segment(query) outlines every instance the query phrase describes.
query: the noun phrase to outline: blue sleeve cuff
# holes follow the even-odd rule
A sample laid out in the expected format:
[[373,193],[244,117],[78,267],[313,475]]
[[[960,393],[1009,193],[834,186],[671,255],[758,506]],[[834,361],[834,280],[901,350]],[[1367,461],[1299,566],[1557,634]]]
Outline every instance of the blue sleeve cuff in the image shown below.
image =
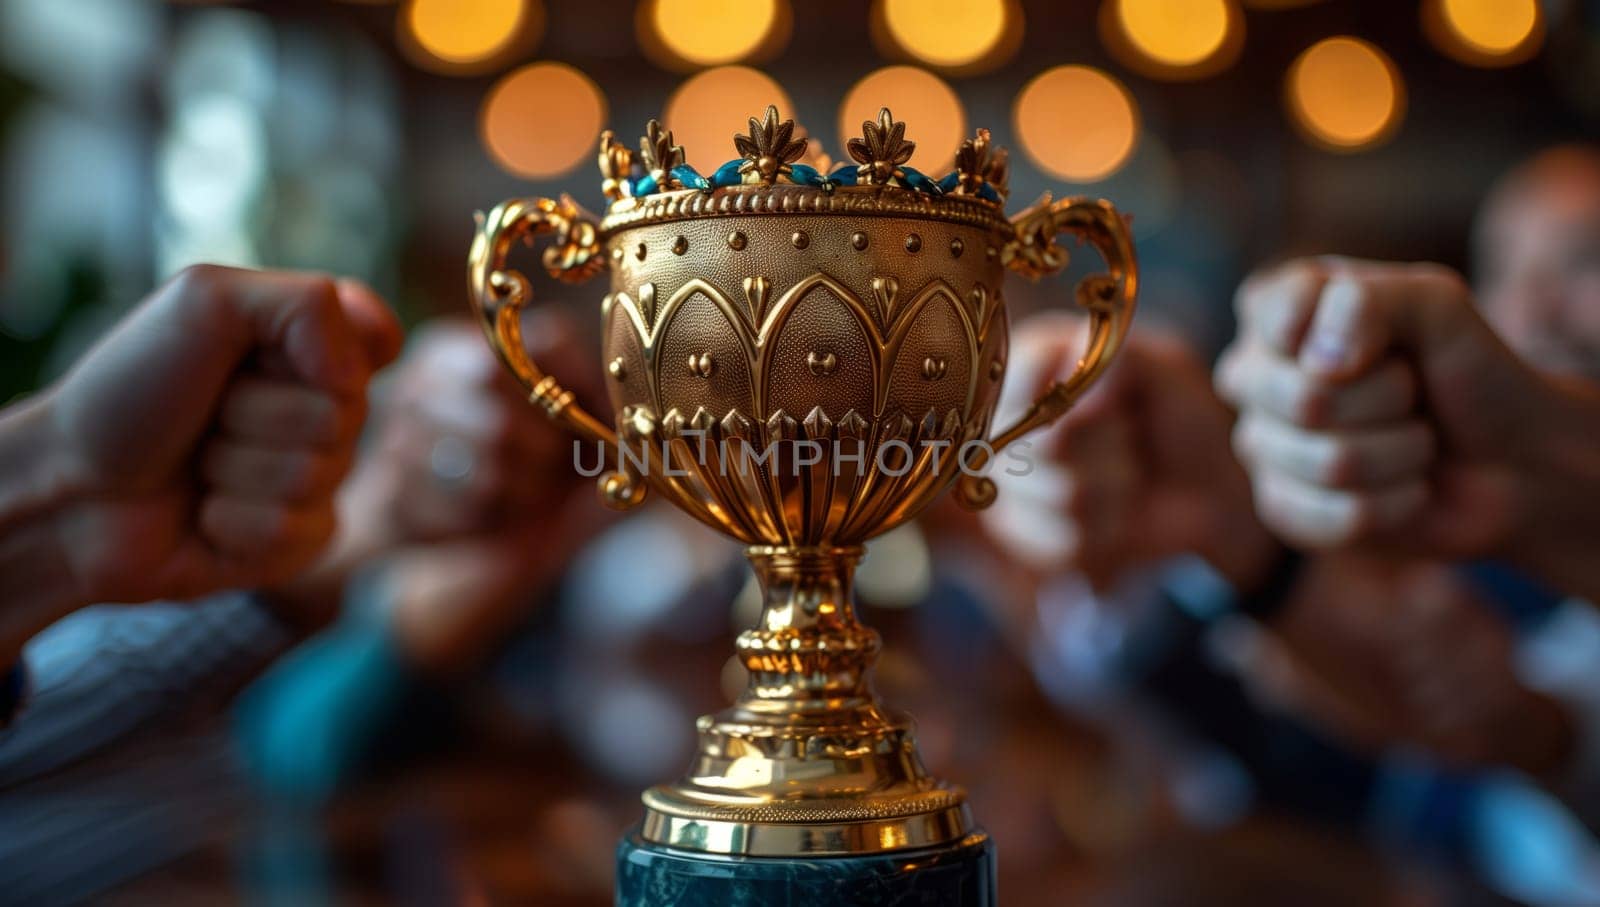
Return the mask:
[[1254,589],[1239,591],[1204,561],[1194,556],[1180,558],[1163,573],[1163,586],[1169,598],[1194,619],[1208,623],[1225,615],[1241,615],[1267,624],[1285,608],[1301,576],[1304,559],[1292,549],[1283,547],[1269,572]]
[[27,674],[24,663],[20,658],[14,666],[3,675],[0,675],[0,729],[8,727],[22,708],[27,692]]

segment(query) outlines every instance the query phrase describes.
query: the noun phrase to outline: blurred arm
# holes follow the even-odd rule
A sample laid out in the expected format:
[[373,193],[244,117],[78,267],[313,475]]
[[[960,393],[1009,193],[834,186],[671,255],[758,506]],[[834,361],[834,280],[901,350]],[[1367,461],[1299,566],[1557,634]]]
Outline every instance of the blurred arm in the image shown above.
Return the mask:
[[1527,687],[1558,702],[1571,726],[1571,745],[1564,758],[1542,779],[1589,823],[1600,819],[1600,614],[1589,603],[1573,600],[1562,603],[1535,631],[1520,640],[1516,654],[1517,675]]
[[173,600],[283,582],[307,566],[333,532],[333,492],[352,459],[370,373],[395,356],[399,329],[383,301],[362,285],[315,275],[195,266],[161,286],[108,333],[66,376],[31,400],[0,413],[0,671],[14,664],[23,641],[65,613],[92,602]]
[[31,687],[26,705],[10,726],[0,731],[0,788],[10,787],[55,770],[114,743],[142,727],[208,704],[218,705],[289,642],[289,633],[247,593],[228,593],[196,603],[163,603],[139,606],[104,605],[83,609],[48,627],[27,645],[23,658]]
[[0,603],[0,675],[14,666],[25,641],[72,609],[83,605],[70,566],[63,556],[60,515],[70,496],[67,481],[59,468],[60,451],[56,449],[47,400],[30,400],[0,412]]
[[[1187,755],[1169,739],[1163,745],[1196,770],[1225,763],[1244,771],[1245,788],[1231,786],[1232,774],[1209,775],[1222,786],[1208,789],[1211,802],[1190,805],[1228,815],[1254,798],[1268,806],[1306,811],[1343,824],[1361,822],[1373,779],[1371,767],[1357,756],[1339,747],[1293,713],[1265,707],[1232,658],[1222,656],[1260,635],[1251,599],[1237,596],[1226,579],[1198,558],[1186,556],[1122,581],[1106,593],[1097,593],[1079,578],[1066,578],[1041,591],[1032,662],[1042,685],[1059,704],[1125,729],[1130,718],[1149,717],[1158,731],[1179,730],[1179,740],[1203,745]],[[1271,587],[1287,597],[1293,573]]]

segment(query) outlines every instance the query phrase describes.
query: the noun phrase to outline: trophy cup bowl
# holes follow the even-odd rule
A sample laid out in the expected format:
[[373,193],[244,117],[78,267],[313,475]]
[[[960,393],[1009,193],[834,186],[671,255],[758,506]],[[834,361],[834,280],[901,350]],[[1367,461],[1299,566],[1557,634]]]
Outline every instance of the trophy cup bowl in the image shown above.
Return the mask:
[[[684,778],[644,793],[645,817],[634,843],[693,854],[805,860],[956,848],[990,853],[959,788],[930,777],[919,760],[909,719],[880,705],[867,676],[881,640],[855,616],[850,578],[867,540],[912,518],[951,484],[966,507],[986,507],[996,492],[981,470],[999,448],[1058,417],[1108,365],[1128,327],[1136,294],[1136,265],[1125,220],[1105,201],[1045,199],[1011,219],[1004,212],[1006,156],[982,130],[961,146],[955,171],[938,182],[906,166],[913,147],[887,109],[848,145],[854,162],[827,173],[772,107],[734,142],[740,155],[707,178],[685,165],[681,147],[653,120],[635,156],[606,132],[599,148],[608,212],[596,222],[567,198],[509,200],[481,218],[469,259],[469,290],[497,354],[552,418],[615,454],[615,467],[599,477],[601,497],[610,507],[629,508],[651,491],[744,544],[764,592],[763,616],[736,641],[749,686],[731,708],[700,719],[698,753]],[[990,424],[1006,365],[1008,325],[1003,286],[1007,270],[1038,278],[1067,264],[1062,232],[1093,244],[1108,270],[1079,282],[1074,296],[1091,321],[1090,341],[1072,376],[1049,387],[1016,424],[990,437]],[[580,282],[609,269],[612,285],[601,306],[604,367],[614,419],[596,419],[530,359],[522,342],[520,310],[532,300],[527,279],[506,265],[513,243],[552,234],[541,262],[557,279]]]

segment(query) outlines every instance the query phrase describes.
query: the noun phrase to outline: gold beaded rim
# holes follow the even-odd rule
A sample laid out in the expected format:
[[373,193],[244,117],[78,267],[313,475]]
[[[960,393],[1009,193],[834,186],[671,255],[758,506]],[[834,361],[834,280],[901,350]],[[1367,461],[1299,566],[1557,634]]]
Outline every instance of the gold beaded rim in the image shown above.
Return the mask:
[[602,239],[633,227],[676,221],[750,215],[818,215],[867,216],[922,219],[983,228],[1007,238],[1013,234],[1012,225],[994,205],[973,197],[955,196],[935,197],[892,186],[839,187],[830,193],[812,187],[793,185],[742,185],[709,191],[679,190],[615,202],[601,221],[600,232]]

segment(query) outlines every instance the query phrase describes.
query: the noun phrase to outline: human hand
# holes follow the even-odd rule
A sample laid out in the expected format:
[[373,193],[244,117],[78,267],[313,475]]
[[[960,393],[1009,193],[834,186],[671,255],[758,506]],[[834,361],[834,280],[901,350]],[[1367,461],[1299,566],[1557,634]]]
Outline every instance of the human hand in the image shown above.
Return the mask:
[[[578,482],[572,459],[573,438],[554,425],[512,380],[475,326],[462,322],[443,322],[423,328],[397,368],[384,416],[375,463],[385,464],[406,493],[393,497],[391,513],[398,542],[420,542],[475,534],[540,518]],[[569,326],[553,314],[528,315],[530,345],[564,374],[583,375],[585,362],[573,352],[578,345]]]
[[49,609],[56,613],[91,602],[186,598],[221,589],[271,584],[292,575],[313,558],[334,530],[333,492],[349,465],[364,412],[365,385],[371,373],[394,356],[399,344],[399,327],[380,298],[358,283],[305,274],[198,266],[187,269],[157,290],[52,387],[8,416],[11,460],[28,465],[10,476],[10,494],[0,493],[0,508],[49,518],[32,533],[35,575],[55,566]]
[[1470,292],[1459,276],[1439,266],[1390,264],[1328,258],[1296,261],[1246,281],[1237,298],[1240,334],[1218,365],[1217,388],[1241,410],[1234,447],[1252,475],[1257,507],[1265,523],[1296,543],[1322,547],[1379,543],[1441,558],[1495,556],[1522,563],[1576,592],[1600,590],[1600,576],[1587,556],[1600,533],[1594,502],[1600,495],[1600,397],[1593,388],[1543,375],[1529,368],[1498,339],[1474,308]]
[[[306,576],[273,594],[279,600],[332,591],[335,598],[352,570],[369,564],[381,571],[394,598],[392,618],[402,646],[413,661],[442,668],[466,661],[522,614],[540,586],[557,579],[570,558],[602,524],[593,489],[573,468],[573,441],[525,398],[495,358],[479,330],[466,323],[436,322],[417,331],[375,405],[376,436],[340,495],[341,531],[327,558]],[[542,312],[528,334],[540,359],[575,377],[585,374],[571,331],[560,319]]]
[[[1004,490],[981,520],[1004,548],[1040,567],[1082,570],[1095,585],[1106,585],[1127,569],[1186,552],[1198,553],[1241,589],[1251,589],[1266,576],[1280,549],[1254,515],[1248,478],[1228,447],[1233,416],[1212,390],[1205,367],[1180,339],[1143,328],[1130,335],[1109,373],[1054,425],[1034,439],[1037,467],[1027,476],[996,475]],[[1015,328],[1006,401],[1031,399],[1040,386],[1069,373],[1088,326],[1072,316],[1048,315],[1030,319]]]

